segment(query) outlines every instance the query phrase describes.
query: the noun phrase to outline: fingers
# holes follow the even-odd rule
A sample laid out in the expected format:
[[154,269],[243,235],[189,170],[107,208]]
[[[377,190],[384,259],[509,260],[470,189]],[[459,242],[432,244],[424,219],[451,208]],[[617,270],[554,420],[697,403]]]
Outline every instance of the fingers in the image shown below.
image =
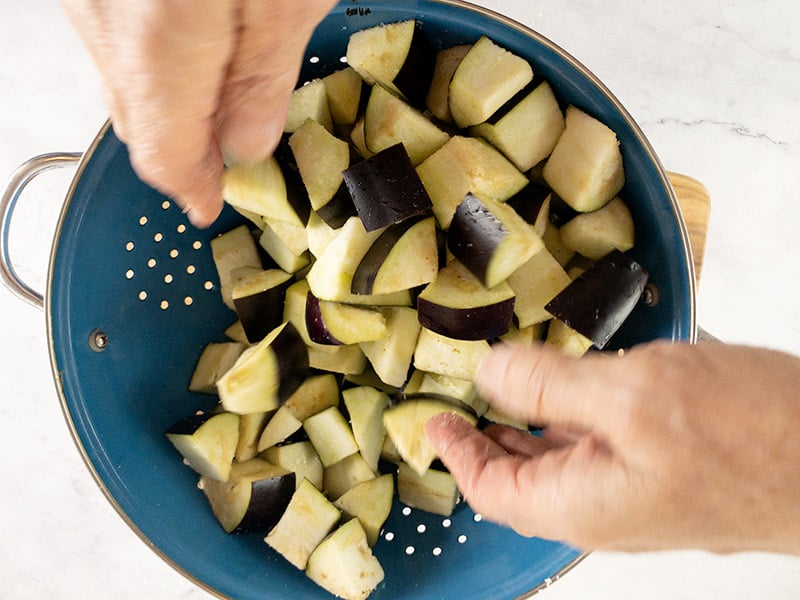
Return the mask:
[[557,425],[564,429],[583,431],[590,430],[613,431],[625,417],[628,401],[632,393],[630,378],[626,376],[624,358],[594,352],[578,359],[565,356],[556,349],[541,345],[514,345],[497,344],[486,356],[476,372],[475,383],[479,391],[494,407],[511,416],[542,425]]
[[[619,493],[626,478],[624,469],[593,435],[582,436],[577,443],[559,447],[521,431],[512,432],[509,428],[499,428],[486,435],[453,413],[445,413],[432,418],[426,425],[426,434],[472,509],[491,521],[510,527],[522,535],[569,541],[582,547],[594,547],[602,544],[608,534],[608,521],[602,513]],[[525,443],[523,436],[531,438]]]
[[229,67],[220,102],[218,118],[218,136],[226,154],[238,161],[252,162],[271,154],[282,134],[291,93],[296,86],[307,43],[315,27],[335,3],[331,0],[311,0],[304,2],[301,10],[294,0],[266,2],[259,0],[243,0],[240,4],[238,17],[239,29],[236,49]]

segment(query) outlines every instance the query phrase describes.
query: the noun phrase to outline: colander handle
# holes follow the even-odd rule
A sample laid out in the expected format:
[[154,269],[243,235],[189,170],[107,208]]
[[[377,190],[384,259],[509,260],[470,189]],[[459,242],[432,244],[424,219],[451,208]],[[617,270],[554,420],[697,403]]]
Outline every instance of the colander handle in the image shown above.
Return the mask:
[[82,153],[49,153],[36,156],[26,161],[17,168],[10,178],[3,192],[0,209],[0,275],[5,286],[18,297],[41,310],[45,304],[43,294],[30,286],[19,276],[14,267],[9,251],[9,234],[13,215],[18,199],[28,184],[41,174],[50,169],[75,165],[81,159]]

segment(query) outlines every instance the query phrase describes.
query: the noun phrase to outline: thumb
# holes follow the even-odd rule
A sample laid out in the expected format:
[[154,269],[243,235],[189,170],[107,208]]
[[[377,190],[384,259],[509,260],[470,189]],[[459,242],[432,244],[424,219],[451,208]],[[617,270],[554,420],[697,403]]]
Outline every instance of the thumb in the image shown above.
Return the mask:
[[329,0],[307,0],[299,10],[296,0],[265,2],[258,0],[243,0],[238,10],[239,35],[223,89],[218,115],[217,134],[225,153],[237,161],[254,162],[270,154],[277,144],[283,131],[291,94],[296,86],[306,47],[315,27],[336,2]]
[[475,374],[475,385],[482,396],[494,407],[507,415],[539,425],[554,425],[577,430],[594,430],[607,434],[615,431],[626,410],[626,400],[630,395],[630,381],[624,368],[624,360],[614,354],[604,353],[588,354],[579,359],[567,356],[556,349],[545,345],[514,345],[496,344],[483,359]]

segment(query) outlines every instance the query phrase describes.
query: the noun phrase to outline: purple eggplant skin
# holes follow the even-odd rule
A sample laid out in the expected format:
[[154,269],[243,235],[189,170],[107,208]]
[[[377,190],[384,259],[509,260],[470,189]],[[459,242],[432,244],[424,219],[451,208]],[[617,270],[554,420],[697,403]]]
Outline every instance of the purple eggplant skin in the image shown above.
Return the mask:
[[408,54],[401,69],[395,77],[393,83],[411,105],[421,110],[426,109],[426,96],[433,80],[436,57],[436,51],[422,29],[420,23],[417,21]]
[[284,283],[254,295],[233,299],[234,306],[248,340],[252,344],[261,341],[265,336],[282,322],[283,316],[283,307],[286,290],[293,281],[289,279]]
[[304,341],[295,327],[291,322],[287,322],[272,342],[271,346],[277,361],[280,378],[278,389],[278,398],[280,403],[285,402],[306,379],[310,371],[308,352]]
[[332,335],[326,326],[322,315],[319,300],[310,290],[307,294],[306,307],[306,325],[310,339],[315,343],[327,345],[342,345],[342,342]]
[[287,473],[266,479],[259,480],[252,482],[250,503],[244,516],[233,532],[237,533],[256,532],[266,532],[273,528],[280,519],[289,503],[296,487],[296,476],[294,472]]
[[378,272],[389,253],[400,238],[414,225],[419,222],[420,218],[410,218],[399,223],[389,226],[373,243],[360,262],[354,273],[351,285],[351,294],[372,294],[374,282]]
[[543,205],[548,196],[552,194],[550,188],[535,182],[531,182],[519,192],[507,200],[506,204],[510,206],[528,223],[532,225],[535,223]]
[[548,312],[591,340],[597,349],[602,349],[632,311],[639,301],[648,279],[648,274],[642,266],[626,253],[615,250],[596,262],[545,306]]
[[274,156],[280,166],[285,182],[287,196],[289,203],[294,209],[303,224],[307,224],[310,215],[311,205],[309,197],[290,147],[288,143],[288,135],[284,135],[279,142],[274,152]]
[[343,183],[331,199],[323,206],[316,211],[318,216],[330,227],[334,229],[339,229],[352,216],[357,216],[357,211],[347,187]]
[[432,303],[420,297],[417,301],[418,320],[423,327],[450,338],[473,341],[494,338],[501,336],[508,332],[513,317],[514,297],[491,305],[466,308],[454,308]]
[[487,271],[496,248],[509,231],[484,205],[478,198],[469,192],[456,209],[453,219],[447,233],[447,245],[452,254],[468,268],[480,280],[485,281]]
[[410,217],[426,212],[432,208],[432,202],[417,173],[402,143],[398,143],[350,167],[343,172],[344,182],[366,230],[373,231],[402,221]]

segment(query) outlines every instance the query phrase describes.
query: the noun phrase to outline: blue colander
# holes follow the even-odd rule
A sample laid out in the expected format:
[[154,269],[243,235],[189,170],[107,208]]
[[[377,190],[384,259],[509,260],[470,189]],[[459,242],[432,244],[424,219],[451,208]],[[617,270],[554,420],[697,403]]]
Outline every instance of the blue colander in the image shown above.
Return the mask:
[[[60,217],[52,251],[47,289],[44,298],[54,379],[68,425],[85,462],[110,502],[133,530],[165,560],[198,585],[219,597],[265,599],[325,598],[329,596],[265,545],[260,535],[226,535],[213,516],[193,474],[163,435],[169,425],[195,410],[212,408],[217,399],[187,392],[187,384],[202,349],[209,341],[224,341],[223,332],[236,316],[222,304],[209,241],[243,221],[230,209],[208,230],[194,229],[174,203],[140,181],[131,168],[126,148],[106,125],[80,160]],[[555,44],[512,20],[464,2],[431,0],[368,2],[342,1],[317,29],[309,47],[301,82],[340,69],[350,32],[378,24],[416,18],[437,48],[471,42],[484,35],[530,61],[536,73],[548,79],[562,104],[574,104],[603,121],[619,135],[628,180],[622,194],[631,207],[637,231],[636,259],[649,270],[654,302],[640,304],[611,342],[613,349],[652,339],[692,340],[694,336],[694,280],[688,239],[674,194],[653,150],[624,108],[590,72]],[[484,520],[463,505],[447,520],[396,504],[375,551],[387,575],[373,595],[374,600],[447,598],[496,599],[526,597],[550,584],[582,559],[581,551],[558,542],[526,538]],[[18,278],[8,257],[7,235],[16,199],[27,181],[43,169],[77,159],[77,155],[41,156],[20,169],[3,198],[3,279],[21,296],[35,303],[43,299]]]

